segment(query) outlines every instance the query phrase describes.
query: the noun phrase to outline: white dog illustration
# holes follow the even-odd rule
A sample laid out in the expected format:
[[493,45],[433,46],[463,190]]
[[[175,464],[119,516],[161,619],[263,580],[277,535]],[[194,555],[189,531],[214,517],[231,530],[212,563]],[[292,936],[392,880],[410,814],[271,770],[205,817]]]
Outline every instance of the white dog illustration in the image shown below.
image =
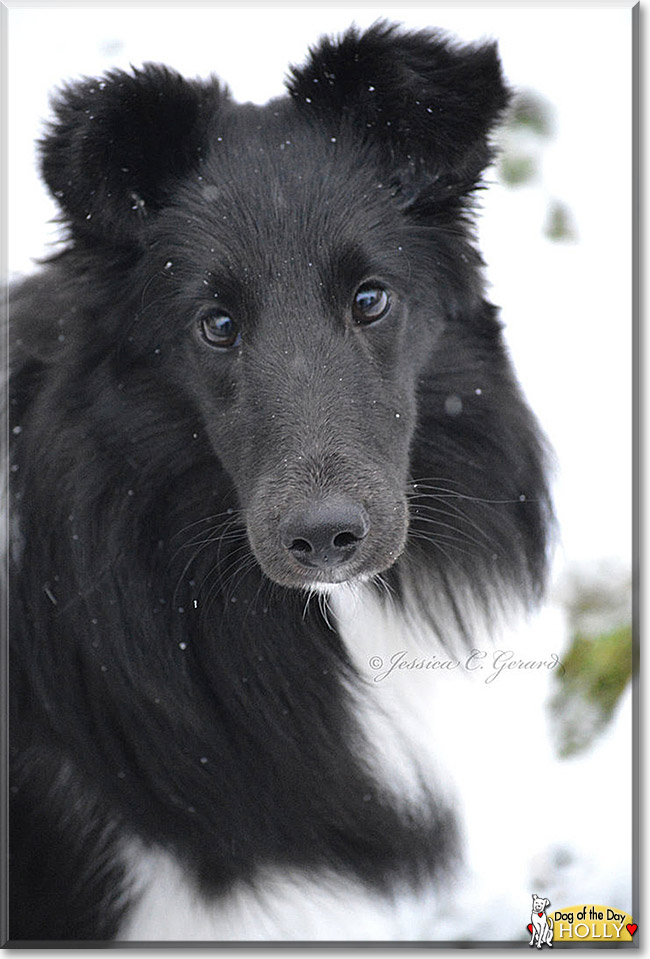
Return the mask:
[[550,904],[550,900],[546,898],[539,898],[536,894],[532,894],[532,912],[531,916],[532,930],[532,936],[529,945],[533,947],[537,936],[537,948],[541,948],[543,943],[545,943],[552,948],[553,928],[553,921],[545,915],[545,910]]

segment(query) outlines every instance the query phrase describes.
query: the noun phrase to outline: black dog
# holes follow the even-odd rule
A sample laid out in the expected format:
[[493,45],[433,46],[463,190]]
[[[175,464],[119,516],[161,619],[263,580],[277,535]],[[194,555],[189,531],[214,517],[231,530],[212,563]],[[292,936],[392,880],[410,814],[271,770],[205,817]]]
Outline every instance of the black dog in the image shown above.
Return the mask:
[[[388,589],[396,616],[410,616],[439,634],[469,637],[477,609],[489,619],[514,599],[531,604],[544,585],[549,508],[541,440],[511,371],[494,307],[485,300],[480,258],[472,241],[472,197],[490,157],[489,133],[509,102],[495,46],[459,46],[437,33],[408,33],[382,25],[322,43],[288,81],[289,96],[260,107],[234,104],[216,80],[188,81],[160,65],[71,84],[55,100],[55,117],[41,145],[42,172],[70,231],[66,250],[12,292],[11,484],[13,531],[11,593],[11,938],[32,940],[134,938],[337,938],[409,936],[391,925],[363,926],[350,897],[355,889],[386,922],[396,895],[432,888],[457,857],[457,834],[452,807],[426,782],[415,799],[399,796],[376,765],[361,718],[367,690],[326,595],[352,588],[362,611]],[[168,917],[182,901],[180,925]]]

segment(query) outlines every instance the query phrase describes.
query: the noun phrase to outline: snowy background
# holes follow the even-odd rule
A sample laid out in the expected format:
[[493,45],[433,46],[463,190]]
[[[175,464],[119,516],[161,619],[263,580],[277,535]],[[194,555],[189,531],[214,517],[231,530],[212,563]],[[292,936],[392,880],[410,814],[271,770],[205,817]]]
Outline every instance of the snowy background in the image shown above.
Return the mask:
[[[237,100],[261,103],[281,93],[288,63],[299,63],[320,34],[340,32],[353,22],[365,27],[381,16],[413,28],[438,25],[466,40],[497,38],[507,76],[514,87],[535,93],[548,108],[549,131],[523,147],[535,153],[536,173],[518,185],[507,184],[495,169],[490,190],[482,196],[481,243],[487,265],[491,299],[501,306],[511,353],[525,391],[557,453],[556,501],[562,536],[549,604],[526,638],[536,651],[566,652],[575,632],[575,582],[586,583],[593,593],[614,588],[616,612],[606,627],[627,625],[632,531],[631,305],[631,12],[629,8],[503,8],[451,6],[258,6],[242,4],[209,6],[13,7],[8,11],[8,264],[11,277],[34,271],[34,259],[52,250],[58,231],[50,222],[56,209],[37,179],[34,143],[48,114],[48,95],[62,80],[147,61],[163,62],[189,76],[220,75]],[[531,892],[547,895],[557,907],[591,901],[631,911],[631,701],[629,684],[600,733],[576,756],[558,759],[552,732],[541,780],[524,779],[505,758],[503,766],[474,767],[467,812],[491,875],[496,923],[477,930],[478,938],[518,938],[525,927]],[[494,691],[493,700],[513,757],[526,768],[531,731],[527,724],[531,700],[546,704],[550,690],[520,676],[509,677],[511,698]],[[486,838],[485,778],[507,784],[513,802],[511,843]],[[523,846],[531,818],[547,820],[549,863],[536,859],[519,875],[507,854]],[[568,218],[564,235],[554,241],[548,237],[548,217],[558,203]],[[618,842],[602,842],[602,827],[615,822]],[[462,918],[448,932],[455,937],[464,927]],[[547,888],[528,888],[535,878]]]

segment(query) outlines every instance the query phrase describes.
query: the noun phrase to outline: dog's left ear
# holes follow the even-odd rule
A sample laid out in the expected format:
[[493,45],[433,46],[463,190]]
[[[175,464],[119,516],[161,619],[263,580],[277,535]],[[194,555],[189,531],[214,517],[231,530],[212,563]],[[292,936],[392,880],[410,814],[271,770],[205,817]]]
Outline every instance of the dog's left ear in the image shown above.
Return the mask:
[[423,166],[429,176],[458,182],[460,189],[471,189],[492,157],[487,136],[509,102],[509,93],[503,78],[496,44],[458,45],[439,32],[400,33],[395,26],[380,23],[361,34],[353,27],[337,42],[324,38],[302,68],[293,68],[288,83],[290,93],[304,116],[323,124],[335,135],[355,134],[380,143],[382,154],[394,167]]

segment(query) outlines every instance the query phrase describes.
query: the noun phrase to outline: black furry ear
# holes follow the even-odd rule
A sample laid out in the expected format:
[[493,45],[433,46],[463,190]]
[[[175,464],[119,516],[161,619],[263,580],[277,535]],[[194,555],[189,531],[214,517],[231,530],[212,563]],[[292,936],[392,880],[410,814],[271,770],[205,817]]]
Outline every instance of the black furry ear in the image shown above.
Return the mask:
[[424,167],[428,174],[474,183],[491,158],[487,135],[510,99],[502,74],[496,44],[458,45],[439,32],[399,33],[397,26],[380,23],[361,34],[353,27],[337,42],[324,38],[302,68],[293,68],[288,90],[305,116],[310,114],[335,129],[353,129],[379,142],[392,164]]
[[174,182],[198,165],[209,117],[218,103],[220,91],[216,80],[206,85],[186,80],[167,68],[150,64],[132,73],[114,70],[101,79],[84,80],[64,88],[53,102],[55,118],[41,144],[41,166],[44,179],[68,218],[74,235],[92,236],[120,244],[134,243],[141,235],[145,221],[163,206]]

